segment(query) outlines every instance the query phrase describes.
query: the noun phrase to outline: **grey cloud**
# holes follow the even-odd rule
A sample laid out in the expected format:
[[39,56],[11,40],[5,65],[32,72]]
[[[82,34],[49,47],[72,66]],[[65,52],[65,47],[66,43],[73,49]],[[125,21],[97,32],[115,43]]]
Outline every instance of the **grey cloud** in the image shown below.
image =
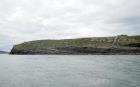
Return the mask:
[[8,51],[12,48],[13,44],[13,42],[9,39],[11,38],[3,35],[0,35],[0,50],[7,51]]
[[72,38],[83,37],[104,36],[109,36],[121,34],[130,34],[128,35],[140,34],[140,9],[140,1],[138,0],[11,0],[1,0],[0,3],[0,34],[1,38],[0,39],[1,43],[6,45],[1,45],[0,49],[5,49],[5,48],[9,49],[6,44],[7,41],[12,41],[7,43],[15,44],[27,41],[39,39],[51,39]]
[[121,23],[132,25],[131,24],[133,25],[134,24],[140,24],[140,15],[139,17],[133,16],[135,17],[129,17],[120,19],[119,18],[118,23],[120,22]]

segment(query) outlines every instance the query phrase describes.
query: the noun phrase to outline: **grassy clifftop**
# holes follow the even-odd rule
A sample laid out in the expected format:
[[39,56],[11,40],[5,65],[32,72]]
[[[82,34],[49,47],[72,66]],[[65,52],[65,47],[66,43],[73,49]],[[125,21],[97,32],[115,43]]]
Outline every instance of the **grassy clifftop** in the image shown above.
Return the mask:
[[135,36],[119,35],[121,36],[113,37],[101,37],[85,38],[71,39],[55,40],[39,40],[35,41],[25,42],[21,44],[16,45],[15,44],[14,49],[19,50],[29,50],[44,49],[50,48],[63,47],[85,47],[100,48],[118,48],[129,47],[127,48],[134,47],[139,47],[140,45],[140,36]]

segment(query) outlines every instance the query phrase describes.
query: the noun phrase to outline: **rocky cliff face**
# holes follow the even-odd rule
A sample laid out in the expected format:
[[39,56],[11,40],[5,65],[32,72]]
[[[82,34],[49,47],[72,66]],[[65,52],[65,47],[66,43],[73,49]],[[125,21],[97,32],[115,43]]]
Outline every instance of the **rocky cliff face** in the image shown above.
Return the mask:
[[99,48],[83,47],[64,47],[60,48],[53,48],[43,49],[27,50],[20,50],[12,49],[11,53],[9,54],[27,54],[25,55],[34,54],[32,55],[37,54],[48,54],[52,55],[50,54],[63,55],[71,54],[74,55],[89,55],[87,54],[96,55],[100,54],[105,55],[111,55],[118,54],[122,55],[125,54],[123,55],[127,54],[131,54],[134,55],[132,54],[140,55],[140,49],[136,48],[131,49],[125,48],[121,49],[123,48]]

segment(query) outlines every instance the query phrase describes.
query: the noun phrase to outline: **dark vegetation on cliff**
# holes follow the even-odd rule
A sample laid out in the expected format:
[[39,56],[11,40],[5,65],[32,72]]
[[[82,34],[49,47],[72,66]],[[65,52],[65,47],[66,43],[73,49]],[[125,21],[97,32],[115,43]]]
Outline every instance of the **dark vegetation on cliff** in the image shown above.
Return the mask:
[[119,35],[120,36],[112,37],[98,37],[84,38],[72,39],[54,40],[39,40],[35,41],[25,42],[21,44],[15,45],[11,51],[11,54],[104,54],[120,54],[119,52],[128,54],[129,52],[133,54],[133,53],[140,54],[140,36],[135,36]]

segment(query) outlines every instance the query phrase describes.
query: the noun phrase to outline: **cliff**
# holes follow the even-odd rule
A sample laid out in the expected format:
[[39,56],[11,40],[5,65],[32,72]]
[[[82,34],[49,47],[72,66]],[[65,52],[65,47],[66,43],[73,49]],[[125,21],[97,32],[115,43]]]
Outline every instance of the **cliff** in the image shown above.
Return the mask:
[[76,54],[74,55],[80,54],[78,55],[85,54],[140,54],[140,36],[135,36],[119,35],[121,36],[111,37],[102,37],[84,38],[72,39],[54,40],[39,40],[35,41],[25,42],[21,44],[15,45],[11,51],[10,54]]

